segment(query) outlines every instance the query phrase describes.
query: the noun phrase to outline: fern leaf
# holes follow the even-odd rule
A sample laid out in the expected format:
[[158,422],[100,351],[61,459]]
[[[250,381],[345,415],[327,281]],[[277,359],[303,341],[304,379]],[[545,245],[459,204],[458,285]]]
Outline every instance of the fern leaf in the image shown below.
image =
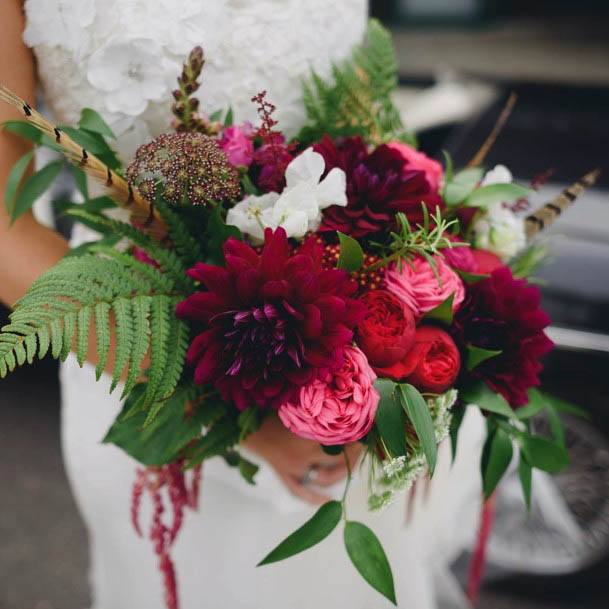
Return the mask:
[[94,310],[95,316],[97,360],[97,364],[95,370],[96,380],[99,380],[107,364],[110,347],[110,324],[109,315],[111,307],[107,302],[98,302],[95,306]]
[[60,353],[60,359],[64,362],[70,352],[72,345],[72,340],[76,327],[76,321],[77,317],[75,312],[69,312],[63,319],[63,342],[62,349]]
[[125,398],[134,387],[140,374],[141,367],[148,350],[150,331],[149,315],[151,298],[147,296],[141,296],[132,300],[134,338],[128,374],[122,394],[121,399]]
[[170,320],[170,316],[172,312],[172,302],[169,298],[162,296],[152,300],[150,322],[152,327],[150,357],[150,366],[148,374],[148,383],[143,406],[144,409],[158,399],[158,389],[160,385],[167,361],[168,355],[167,344],[173,325]]
[[[77,317],[77,339],[76,354],[78,363],[82,368],[87,356],[89,335],[90,331],[91,307],[85,306],[79,310]],[[41,353],[40,355],[41,359],[43,356]]]
[[116,334],[116,347],[115,360],[111,385],[110,392],[113,392],[119,382],[122,372],[129,360],[131,350],[133,343],[133,323],[130,315],[131,311],[131,304],[129,300],[124,298],[118,298],[112,304],[112,308],[115,316]]

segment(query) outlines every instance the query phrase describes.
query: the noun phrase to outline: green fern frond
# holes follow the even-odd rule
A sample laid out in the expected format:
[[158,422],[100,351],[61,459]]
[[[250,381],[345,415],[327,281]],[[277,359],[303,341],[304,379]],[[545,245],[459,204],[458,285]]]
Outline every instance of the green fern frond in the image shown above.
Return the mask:
[[185,289],[193,288],[193,282],[186,275],[187,267],[175,252],[164,247],[154,240],[141,232],[130,224],[109,218],[101,214],[95,214],[79,209],[72,209],[66,213],[79,221],[86,221],[87,225],[98,230],[120,235],[144,251],[159,264],[161,270],[168,274],[176,284]]
[[168,235],[172,243],[173,248],[188,267],[189,266],[204,259],[205,255],[199,243],[191,233],[186,222],[182,219],[176,211],[169,206],[161,196],[156,196],[155,206],[160,216],[167,226],[168,231]]
[[96,376],[100,377],[109,362],[111,331],[114,325],[116,340],[116,351],[112,365],[111,391],[115,388],[126,368],[127,379],[123,396],[128,394],[139,377],[146,355],[150,355],[150,380],[142,407],[147,409],[152,404],[169,397],[175,389],[182,373],[188,336],[188,326],[174,315],[175,304],[186,295],[170,276],[123,253],[100,246],[97,251],[77,257],[65,258],[39,278],[16,306],[7,325],[0,331],[0,376],[4,376],[17,366],[43,357],[50,351],[53,357],[64,359],[75,346],[77,360],[82,365],[89,353],[91,329],[94,328],[97,357]]
[[332,137],[358,135],[369,141],[377,143],[397,138],[404,139],[406,135],[399,112],[392,101],[391,96],[398,83],[397,73],[398,65],[390,33],[375,20],[370,20],[365,42],[354,50],[351,59],[333,67],[331,78],[325,81],[319,74],[312,72],[310,81],[303,84],[303,99],[308,118],[308,122],[296,138],[302,145],[307,145],[326,134]]

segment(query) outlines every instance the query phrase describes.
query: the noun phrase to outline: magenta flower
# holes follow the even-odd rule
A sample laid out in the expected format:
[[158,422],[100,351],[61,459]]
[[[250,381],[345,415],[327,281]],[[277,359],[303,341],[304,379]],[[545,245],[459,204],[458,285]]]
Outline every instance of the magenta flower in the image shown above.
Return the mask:
[[292,254],[284,229],[265,231],[265,244],[260,254],[243,242],[230,238],[224,245],[225,268],[197,262],[188,275],[202,283],[202,289],[177,305],[177,316],[201,323],[201,331],[194,339],[187,353],[187,362],[195,368],[194,379],[197,384],[211,383],[220,391],[224,399],[232,401],[240,410],[252,405],[265,406],[278,406],[292,396],[295,389],[317,377],[321,369],[337,369],[343,364],[345,347],[352,341],[354,328],[366,313],[365,305],[351,297],[358,288],[342,270],[321,270],[322,249],[310,239]]
[[219,145],[226,155],[230,163],[236,167],[249,167],[253,160],[254,148],[252,140],[253,132],[253,127],[249,122],[245,122],[239,126],[235,125],[225,128],[222,133],[222,137],[219,141]]

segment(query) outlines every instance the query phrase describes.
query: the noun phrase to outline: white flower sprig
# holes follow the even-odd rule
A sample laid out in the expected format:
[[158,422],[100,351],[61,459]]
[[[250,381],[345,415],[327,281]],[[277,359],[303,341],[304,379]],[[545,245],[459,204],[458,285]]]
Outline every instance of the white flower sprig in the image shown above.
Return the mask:
[[272,192],[259,196],[250,195],[228,211],[226,223],[237,227],[255,243],[261,243],[264,238],[264,229],[269,228],[275,229],[280,226],[285,229],[288,237],[301,238],[309,231],[314,231],[319,227],[321,220],[321,211],[332,205],[347,206],[346,189],[346,176],[343,170],[334,167],[323,180],[319,180],[325,171],[325,162],[322,155],[309,148],[291,161],[285,172],[286,186],[281,194]]

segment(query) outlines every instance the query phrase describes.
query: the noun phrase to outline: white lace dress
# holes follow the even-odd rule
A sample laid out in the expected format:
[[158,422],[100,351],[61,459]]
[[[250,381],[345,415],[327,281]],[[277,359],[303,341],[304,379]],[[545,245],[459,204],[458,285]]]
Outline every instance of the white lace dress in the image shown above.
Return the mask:
[[[210,111],[232,105],[236,120],[255,120],[255,109],[249,98],[264,88],[276,106],[280,127],[294,134],[303,120],[299,81],[311,68],[327,74],[332,60],[344,58],[363,33],[367,16],[366,0],[25,0],[28,23],[24,40],[35,49],[40,77],[48,105],[61,123],[76,123],[81,107],[89,106],[102,113],[118,135],[118,149],[127,160],[137,145],[168,129],[170,93],[186,53],[198,43],[204,47],[207,59],[200,96],[202,106]],[[364,583],[349,562],[338,531],[315,549],[276,565],[255,569],[256,563],[273,546],[311,515],[313,509],[290,496],[269,467],[262,466],[256,487],[249,487],[220,460],[213,460],[205,467],[200,512],[187,514],[185,526],[174,548],[182,609],[273,609],[378,608],[390,605]],[[70,357],[61,370],[63,402],[62,417],[63,448],[67,472],[90,537],[90,577],[94,609],[159,609],[163,608],[161,581],[149,541],[138,539],[130,526],[129,506],[135,463],[115,447],[99,443],[120,408],[117,393],[108,396],[108,378],[96,384],[90,365],[80,369]],[[478,503],[477,466],[481,421],[469,415],[462,430],[462,450],[452,468],[444,446],[437,473],[425,498],[420,492],[406,524],[406,498],[397,501],[379,517],[365,512],[365,485],[358,480],[351,493],[351,516],[368,522],[380,537],[393,566],[400,607],[432,609],[450,597],[452,606],[460,606],[458,590],[448,575],[447,565],[474,532]],[[88,238],[81,229],[74,238],[77,243]]]

